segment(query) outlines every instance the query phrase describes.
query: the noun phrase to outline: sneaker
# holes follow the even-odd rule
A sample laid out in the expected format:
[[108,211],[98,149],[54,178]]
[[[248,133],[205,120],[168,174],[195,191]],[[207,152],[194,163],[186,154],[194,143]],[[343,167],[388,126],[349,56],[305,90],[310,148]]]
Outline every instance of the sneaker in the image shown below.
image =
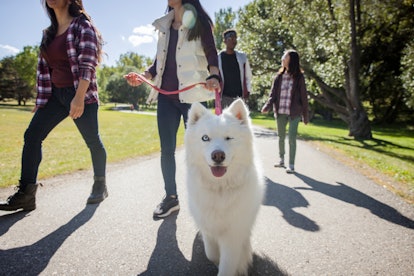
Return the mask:
[[291,174],[295,173],[294,166],[290,165],[289,168],[286,169],[286,173]]
[[284,168],[285,167],[284,160],[282,159],[280,159],[279,163],[274,164],[274,167],[280,167]]
[[153,218],[157,219],[158,218],[164,218],[170,215],[172,212],[177,211],[180,209],[178,198],[179,197],[166,196],[160,204],[155,209],[153,214]]

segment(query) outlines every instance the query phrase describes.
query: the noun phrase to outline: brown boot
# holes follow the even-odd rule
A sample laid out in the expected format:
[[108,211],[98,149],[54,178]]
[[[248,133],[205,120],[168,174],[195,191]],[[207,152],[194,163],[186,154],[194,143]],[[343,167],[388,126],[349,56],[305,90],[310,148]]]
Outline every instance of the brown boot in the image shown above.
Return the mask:
[[20,209],[22,209],[26,211],[30,211],[36,209],[36,199],[35,197],[38,186],[38,184],[27,184],[23,186],[20,182],[20,185],[16,187],[17,191],[14,195],[9,196],[6,202],[0,202],[0,210],[9,211],[14,211]]
[[87,204],[94,204],[102,202],[108,195],[106,184],[106,180],[104,176],[103,177],[99,177],[95,176],[94,178],[94,182],[93,186],[92,191],[87,201]]

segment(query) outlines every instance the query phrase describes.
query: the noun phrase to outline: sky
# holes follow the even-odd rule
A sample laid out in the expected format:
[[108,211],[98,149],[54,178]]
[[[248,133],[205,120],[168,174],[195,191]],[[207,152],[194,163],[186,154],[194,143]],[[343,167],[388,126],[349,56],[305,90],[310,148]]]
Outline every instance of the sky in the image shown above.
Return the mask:
[[[168,1],[164,0],[83,0],[84,7],[103,36],[105,42],[104,49],[106,55],[102,63],[112,67],[123,53],[132,52],[154,58],[156,50],[156,37],[152,23],[155,19],[164,15]],[[9,56],[14,55],[23,50],[24,46],[35,46],[40,44],[43,29],[50,25],[50,21],[42,7],[41,0],[0,0],[0,59]],[[214,14],[221,9],[231,7],[234,12],[253,0],[200,0],[201,3],[214,22]]]

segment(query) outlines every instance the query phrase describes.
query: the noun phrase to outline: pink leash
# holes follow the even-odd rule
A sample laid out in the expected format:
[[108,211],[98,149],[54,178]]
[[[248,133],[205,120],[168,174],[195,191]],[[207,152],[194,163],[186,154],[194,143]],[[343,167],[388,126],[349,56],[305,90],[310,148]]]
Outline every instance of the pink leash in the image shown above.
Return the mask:
[[[143,76],[139,74],[138,73],[138,78],[160,93],[165,95],[172,94],[178,94],[193,88],[199,85],[201,85],[205,86],[206,84],[205,82],[201,82],[190,85],[179,90],[173,91],[166,91],[162,89],[159,88],[153,84],[147,79]],[[219,90],[217,88],[215,91],[215,114],[219,116],[222,112],[222,108],[221,103]]]

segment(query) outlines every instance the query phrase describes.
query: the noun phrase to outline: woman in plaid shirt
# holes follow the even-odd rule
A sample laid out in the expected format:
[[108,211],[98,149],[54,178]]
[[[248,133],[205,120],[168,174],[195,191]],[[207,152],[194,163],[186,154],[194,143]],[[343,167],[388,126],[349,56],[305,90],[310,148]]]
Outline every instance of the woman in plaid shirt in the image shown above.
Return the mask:
[[269,111],[272,105],[277,123],[277,128],[279,139],[279,155],[280,159],[279,163],[275,164],[275,167],[285,167],[284,159],[285,149],[286,126],[289,122],[288,139],[289,137],[289,165],[285,172],[290,173],[294,173],[294,167],[296,151],[296,143],[297,131],[299,122],[303,119],[305,125],[309,122],[308,101],[304,76],[300,68],[299,56],[297,52],[293,50],[287,50],[282,57],[282,66],[274,80],[269,98],[261,110],[264,113]]
[[0,210],[32,210],[36,209],[35,196],[38,185],[37,180],[38,169],[42,158],[42,143],[52,129],[68,116],[72,118],[88,147],[91,153],[94,173],[94,181],[92,192],[87,201],[88,204],[98,203],[104,200],[108,195],[105,181],[106,167],[106,152],[99,135],[97,114],[98,110],[98,96],[96,78],[96,67],[101,59],[102,47],[102,39],[96,28],[92,25],[90,17],[85,11],[81,0],[41,0],[43,5],[51,21],[51,25],[44,31],[40,49],[37,72],[37,91],[36,106],[33,111],[34,115],[24,135],[24,142],[20,183],[18,187],[18,191],[5,202],[0,204]]

